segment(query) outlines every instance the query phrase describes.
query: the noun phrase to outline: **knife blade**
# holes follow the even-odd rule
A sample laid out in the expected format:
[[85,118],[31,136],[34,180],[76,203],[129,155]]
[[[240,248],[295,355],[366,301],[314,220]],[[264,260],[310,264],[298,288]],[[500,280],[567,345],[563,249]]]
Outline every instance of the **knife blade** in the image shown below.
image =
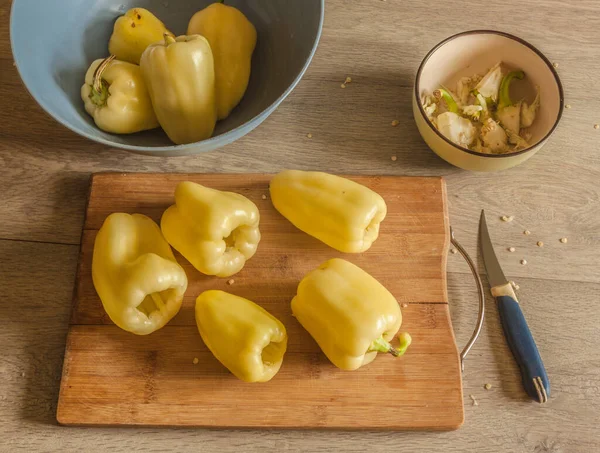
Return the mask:
[[512,287],[506,278],[495,254],[487,226],[484,210],[482,210],[480,219],[479,232],[479,242],[485,268],[492,294],[496,300],[503,330],[510,349],[520,369],[524,388],[529,396],[540,403],[546,403],[550,395],[550,386],[547,374],[537,347]]

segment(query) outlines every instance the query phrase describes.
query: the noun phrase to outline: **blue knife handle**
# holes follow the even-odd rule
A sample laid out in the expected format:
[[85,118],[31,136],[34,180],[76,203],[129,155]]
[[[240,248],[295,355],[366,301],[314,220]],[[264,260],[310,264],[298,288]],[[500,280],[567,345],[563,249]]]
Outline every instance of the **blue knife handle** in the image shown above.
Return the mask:
[[[521,371],[524,387],[528,395],[538,402],[545,403],[550,396],[550,386],[547,374],[538,350],[522,311],[518,302],[509,296],[498,296],[496,299],[499,313],[503,329],[509,346]],[[543,384],[543,389],[539,387]]]

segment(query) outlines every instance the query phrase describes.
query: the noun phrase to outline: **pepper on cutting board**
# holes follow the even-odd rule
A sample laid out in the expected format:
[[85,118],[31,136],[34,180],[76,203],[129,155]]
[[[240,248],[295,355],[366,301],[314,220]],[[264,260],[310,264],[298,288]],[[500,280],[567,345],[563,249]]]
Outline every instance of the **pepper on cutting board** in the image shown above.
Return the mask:
[[260,214],[257,207],[252,201],[237,193],[220,191],[187,181],[179,183],[175,192],[175,204],[165,211],[161,220],[161,229],[167,241],[189,261],[197,270],[205,274],[226,277],[239,272],[256,251],[261,237],[259,229]]
[[158,18],[149,11],[143,8],[133,8],[117,19],[114,25],[113,32],[109,41],[108,49],[110,54],[115,55],[117,59],[125,61],[139,65],[142,54],[149,45],[162,41],[165,33],[173,35]]
[[299,229],[323,242],[333,248],[346,253],[358,253],[366,251],[378,237],[380,222],[384,220],[387,212],[386,203],[380,195],[367,187],[345,178],[321,172],[310,172],[294,170],[286,170],[273,177],[270,184],[270,193],[273,204],[278,211]]
[[177,262],[169,245],[162,235],[159,227],[152,219],[140,214],[113,213],[106,218],[95,239],[92,263],[92,274],[94,286],[110,319],[119,327],[134,334],[143,335],[149,334],[161,328],[179,312],[187,285],[187,278],[183,269]]
[[81,88],[81,95],[87,113],[92,116],[97,126],[104,131],[119,134],[129,134],[155,128],[159,125],[139,66],[130,63],[116,60],[111,56],[104,60],[100,59],[93,62],[86,73],[85,82]]
[[203,37],[198,35],[174,37],[165,33],[163,41],[149,46],[142,55],[140,65],[158,121],[171,140],[177,144],[191,143],[208,138],[212,135],[217,120],[217,110],[215,90],[215,76],[213,55],[208,41]]
[[218,120],[225,119],[238,104],[242,98],[247,88],[251,71],[251,58],[257,42],[257,33],[254,26],[241,11],[234,7],[226,5],[221,2],[210,5],[193,16],[189,23],[187,33],[189,35],[199,34],[205,37],[209,42],[215,59],[215,70]]
[[216,358],[239,379],[248,382],[265,382],[270,380],[280,369],[287,346],[287,334],[284,325],[277,319],[261,307],[249,300],[219,290],[210,290],[202,293],[196,300],[195,313],[197,326],[203,341]]
[[390,343],[402,324],[401,310],[394,296],[372,276],[357,266],[345,260],[336,258],[327,261],[304,277],[298,286],[297,293],[291,303],[293,315],[315,340],[328,358],[334,365],[343,370],[355,370],[373,361],[379,352],[389,353],[396,357],[403,354],[411,341],[410,335],[404,333],[400,335],[400,348],[393,348]]

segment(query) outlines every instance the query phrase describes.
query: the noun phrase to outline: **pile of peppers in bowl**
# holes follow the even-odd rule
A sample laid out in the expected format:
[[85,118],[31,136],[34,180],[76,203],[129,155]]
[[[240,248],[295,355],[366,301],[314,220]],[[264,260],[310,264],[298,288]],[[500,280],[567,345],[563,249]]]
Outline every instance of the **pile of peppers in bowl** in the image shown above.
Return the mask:
[[[180,310],[188,282],[186,273],[173,254],[172,246],[200,273],[225,278],[239,272],[256,252],[261,238],[259,210],[253,202],[241,194],[221,191],[186,181],[179,184],[175,191],[175,203],[164,211],[159,227],[152,219],[140,214],[114,213],[106,218],[95,239],[92,263],[92,274],[94,286],[110,319],[120,328],[138,335],[147,335],[165,326]],[[293,315],[315,340],[329,360],[341,370],[355,370],[373,361],[379,352],[402,356],[412,341],[407,332],[399,333],[399,347],[390,344],[402,324],[402,314],[396,298],[377,280],[359,267],[343,259],[335,258],[328,260],[303,277],[290,304]],[[371,189],[345,178],[325,173],[287,170],[274,176],[270,182],[270,199],[278,212],[301,231],[344,253],[361,253],[369,249],[378,236],[380,224],[387,215],[387,206],[382,197]],[[250,300],[220,290],[207,290],[196,297],[195,316],[200,336],[213,355],[236,377],[247,382],[266,382],[275,376],[281,367],[287,347],[288,334],[282,322]]]
[[253,24],[236,8],[226,5],[221,2],[210,5],[197,13],[190,20],[186,35],[175,37],[156,16],[146,9],[135,7],[116,20],[108,46],[110,57],[93,61],[87,72],[80,92],[86,110],[93,118],[97,126],[104,131],[117,134],[129,134],[161,127],[175,145],[197,142],[211,137],[217,121],[225,119],[241,100],[247,88],[251,70],[251,58],[256,45],[257,33]]

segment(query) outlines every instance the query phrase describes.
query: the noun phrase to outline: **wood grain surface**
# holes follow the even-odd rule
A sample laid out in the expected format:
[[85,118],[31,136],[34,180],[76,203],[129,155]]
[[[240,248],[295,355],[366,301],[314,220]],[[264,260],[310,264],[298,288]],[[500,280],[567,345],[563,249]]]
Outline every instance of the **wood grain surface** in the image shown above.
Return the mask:
[[[449,239],[445,183],[441,178],[364,176],[350,178],[376,191],[385,199],[388,211],[378,239],[366,253],[347,255],[336,251],[297,229],[277,212],[268,198],[270,175],[109,173],[93,175],[84,225],[71,322],[67,343],[57,413],[58,422],[67,425],[213,426],[220,427],[381,429],[456,429],[463,423],[464,415],[459,358],[447,306],[446,261]],[[201,275],[181,255],[176,255],[188,275],[188,286],[181,311],[165,328],[149,336],[139,337],[116,328],[107,316],[92,284],[91,264],[96,233],[111,212],[142,213],[158,222],[165,209],[173,203],[176,184],[190,180],[212,188],[243,194],[259,207],[262,240],[254,257],[231,279]],[[350,260],[378,279],[405,306],[402,329],[414,337],[410,352],[399,360],[385,355],[357,372],[343,372],[331,365],[310,336],[291,315],[290,303],[303,276],[334,256]],[[195,297],[208,289],[219,289],[250,299],[278,318],[286,327],[289,338],[284,363],[279,373],[268,384],[247,384],[236,379],[212,356],[199,337],[194,317]]]
[[[316,56],[301,83],[269,119],[245,138],[207,155],[167,159],[135,155],[88,142],[57,124],[30,98],[13,66],[9,37],[10,0],[0,0],[0,155],[0,285],[3,289],[0,370],[0,452],[54,452],[213,452],[386,452],[390,451],[512,453],[588,453],[600,450],[600,349],[597,342],[600,337],[600,134],[592,125],[600,122],[600,6],[597,1],[515,0],[483,4],[479,1],[443,2],[431,0],[326,0],[325,25]],[[547,368],[552,385],[552,398],[544,408],[529,401],[521,388],[520,377],[502,335],[493,301],[487,296],[488,315],[481,336],[467,360],[464,374],[465,424],[457,431],[442,433],[392,433],[253,430],[67,428],[56,426],[56,406],[90,172],[107,171],[273,173],[285,168],[314,169],[347,174],[444,175],[448,189],[450,221],[458,239],[475,256],[479,209],[490,213],[490,231],[506,274],[520,285],[519,298]],[[565,110],[561,124],[544,149],[522,166],[495,174],[469,173],[453,167],[436,157],[421,140],[413,120],[410,98],[415,71],[424,55],[442,39],[469,28],[491,28],[513,33],[529,41],[556,63],[570,109]],[[468,339],[474,322],[476,298],[468,268],[457,254],[448,256],[448,288],[449,306],[459,347]],[[349,75],[354,81],[342,91],[339,84]],[[514,222],[501,223],[500,215],[514,215]],[[514,254],[504,250],[511,245],[518,249]],[[568,244],[558,243],[559,237],[568,237]]]

